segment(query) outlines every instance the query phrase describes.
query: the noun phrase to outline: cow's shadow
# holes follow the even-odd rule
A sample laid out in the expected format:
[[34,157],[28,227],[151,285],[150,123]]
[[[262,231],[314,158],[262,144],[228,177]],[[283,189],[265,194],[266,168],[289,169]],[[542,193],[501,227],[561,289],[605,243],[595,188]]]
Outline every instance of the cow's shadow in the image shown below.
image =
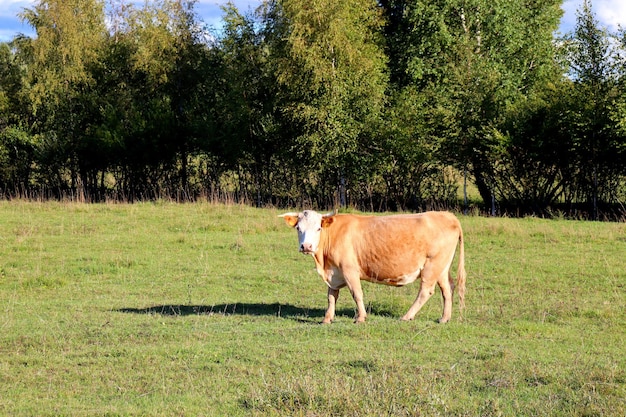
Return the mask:
[[[175,304],[159,305],[143,308],[123,308],[116,311],[125,313],[172,316],[213,315],[232,316],[230,315],[247,316],[272,316],[306,322],[322,319],[325,313],[325,309],[295,306],[290,304],[272,303],[234,303],[210,305],[191,305]],[[354,316],[354,310],[346,309],[338,309],[336,314],[343,316]]]
[[[301,322],[320,322],[324,316],[326,309],[295,306],[290,304],[274,303],[226,303],[228,304],[206,305],[196,305],[174,304],[157,305],[143,308],[123,308],[115,310],[122,313],[171,316],[213,315],[232,316],[230,315],[247,316],[271,316],[293,320]],[[355,309],[347,308],[338,308],[336,311],[336,317],[345,317],[354,318],[355,314]],[[370,305],[367,312],[379,315],[388,315],[391,313],[383,308],[372,308]]]

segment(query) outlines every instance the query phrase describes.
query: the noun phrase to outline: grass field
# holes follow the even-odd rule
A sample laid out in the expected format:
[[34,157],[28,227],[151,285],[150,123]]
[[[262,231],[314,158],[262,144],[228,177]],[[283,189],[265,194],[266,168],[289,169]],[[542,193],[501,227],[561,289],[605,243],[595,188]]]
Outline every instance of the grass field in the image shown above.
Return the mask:
[[93,205],[50,203],[0,202],[0,415],[291,416],[625,416],[626,407],[626,223],[612,223],[461,217],[466,239],[467,294],[464,321],[459,320],[457,299],[450,324],[438,325],[442,300],[437,292],[412,323],[399,322],[417,294],[417,284],[398,289],[364,283],[368,320],[365,325],[353,325],[354,304],[346,289],[341,292],[336,323],[320,326],[326,304],[326,287],[313,269],[313,260],[298,253],[296,233],[285,226],[275,210],[204,204]]

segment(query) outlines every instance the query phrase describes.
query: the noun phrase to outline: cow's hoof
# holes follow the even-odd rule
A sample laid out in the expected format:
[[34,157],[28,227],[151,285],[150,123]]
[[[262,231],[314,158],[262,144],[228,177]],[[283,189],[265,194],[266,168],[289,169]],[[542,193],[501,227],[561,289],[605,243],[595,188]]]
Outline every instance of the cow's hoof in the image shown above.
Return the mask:
[[360,318],[360,317],[355,319],[354,323],[357,324],[365,323],[365,318]]
[[449,319],[440,318],[438,321],[439,324],[444,324],[448,323],[450,319],[448,318]]
[[412,317],[404,316],[399,320],[406,322],[413,320],[413,318]]
[[326,325],[331,324],[332,322],[332,320],[330,319],[324,319],[321,323],[321,324]]

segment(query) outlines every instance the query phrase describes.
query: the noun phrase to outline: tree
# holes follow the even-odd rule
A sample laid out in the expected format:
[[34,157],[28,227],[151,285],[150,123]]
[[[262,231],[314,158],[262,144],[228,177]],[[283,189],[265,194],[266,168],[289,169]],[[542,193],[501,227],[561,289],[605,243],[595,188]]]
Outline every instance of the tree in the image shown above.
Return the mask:
[[616,52],[612,46],[606,29],[601,28],[593,12],[591,2],[586,0],[577,13],[577,22],[573,33],[568,40],[570,74],[573,80],[573,90],[574,98],[571,103],[571,124],[570,128],[573,144],[573,150],[576,156],[575,164],[583,169],[575,171],[576,175],[572,176],[578,197],[587,201],[591,208],[594,220],[598,218],[598,201],[615,202],[615,190],[619,188],[620,176],[623,172],[623,137],[616,136],[612,127],[611,114],[618,92],[617,87],[618,73]]
[[23,118],[26,113],[22,108],[23,101],[22,97],[23,87],[24,67],[21,63],[14,47],[7,43],[0,43],[0,130],[12,125],[18,125],[23,122]]
[[399,87],[416,89],[419,95],[427,98],[429,104],[421,110],[422,117],[430,127],[427,131],[441,161],[455,165],[462,170],[469,169],[484,202],[488,204],[502,188],[498,186],[497,164],[501,163],[506,147],[505,127],[509,116],[513,115],[517,106],[524,105],[527,95],[538,88],[554,74],[554,50],[552,44],[552,33],[556,29],[561,12],[558,0],[530,3],[519,0],[507,2],[492,2],[484,0],[438,0],[413,2],[399,1],[385,1],[387,13],[392,15],[388,29],[397,45],[389,49],[392,63],[400,67],[390,69]]
[[28,121],[27,102],[24,96],[24,78],[25,68],[12,43],[0,43],[0,194],[6,196],[24,195],[28,192],[33,163],[35,158],[36,140],[28,131]]
[[375,1],[350,0],[338,2],[327,0],[285,0],[275,5],[275,13],[282,13],[281,28],[284,32],[284,44],[273,47],[284,54],[278,58],[277,74],[279,83],[289,96],[285,98],[284,111],[299,131],[294,146],[299,162],[308,172],[317,174],[321,184],[336,184],[336,189],[327,189],[323,193],[330,194],[337,192],[341,205],[347,205],[347,190],[352,182],[356,184],[367,159],[376,148],[372,133],[382,113],[387,85],[386,58],[383,52],[380,31],[382,20]]
[[104,161],[113,173],[115,187],[118,194],[132,200],[146,196],[157,197],[168,195],[183,199],[192,198],[195,193],[190,180],[190,162],[202,147],[201,138],[205,116],[204,99],[206,89],[204,77],[207,58],[207,48],[202,39],[204,34],[193,11],[193,2],[181,1],[160,1],[137,9],[127,4],[111,9],[112,31],[99,62],[92,67],[98,88],[95,93],[100,101],[99,112],[94,118],[91,129],[100,146],[100,161]]
[[[221,141],[221,151],[232,168],[238,170],[239,190],[258,205],[271,199],[271,176],[274,170],[275,157],[278,152],[278,139],[275,109],[277,97],[276,90],[276,78],[269,65],[269,53],[257,14],[251,15],[241,14],[232,4],[225,7],[224,32],[220,40],[224,80],[220,90],[221,96],[217,106],[220,110],[222,128],[219,137]],[[254,191],[254,197],[247,196],[248,191]]]
[[30,128],[42,137],[40,155],[43,169],[42,178],[54,181],[48,184],[55,188],[63,186],[64,170],[69,170],[73,190],[77,190],[81,198],[88,198],[88,184],[84,153],[89,151],[90,141],[86,134],[86,124],[90,121],[94,108],[90,93],[94,84],[89,68],[97,60],[107,34],[104,19],[103,2],[98,0],[72,0],[68,1],[40,0],[32,8],[24,10],[22,17],[37,31],[37,38],[20,41],[20,52],[27,63],[28,94],[32,108],[33,119]]

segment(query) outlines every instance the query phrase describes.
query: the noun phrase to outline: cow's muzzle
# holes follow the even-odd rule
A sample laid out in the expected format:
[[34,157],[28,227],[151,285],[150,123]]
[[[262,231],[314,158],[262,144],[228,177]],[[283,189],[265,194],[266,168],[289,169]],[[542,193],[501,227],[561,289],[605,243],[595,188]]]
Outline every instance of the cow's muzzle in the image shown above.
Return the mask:
[[313,248],[311,243],[303,243],[300,248],[300,252],[304,254],[313,254]]

